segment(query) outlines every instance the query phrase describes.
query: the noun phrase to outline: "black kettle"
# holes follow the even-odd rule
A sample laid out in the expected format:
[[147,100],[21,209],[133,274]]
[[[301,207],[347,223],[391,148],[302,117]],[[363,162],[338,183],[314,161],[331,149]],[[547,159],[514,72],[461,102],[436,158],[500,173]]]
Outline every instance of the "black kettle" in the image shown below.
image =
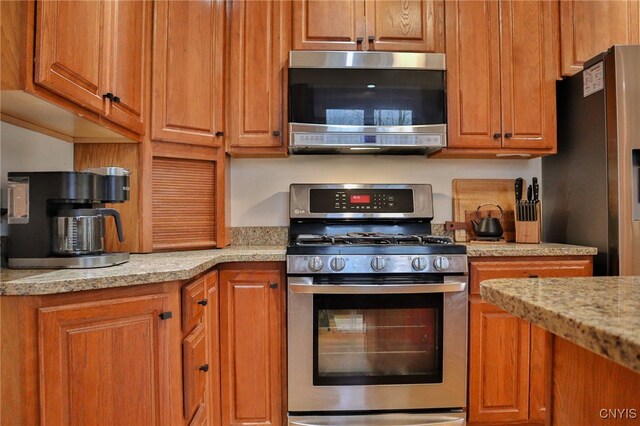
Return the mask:
[[[472,225],[477,236],[483,238],[500,238],[503,234],[503,229],[500,222],[503,216],[503,210],[498,204],[487,203],[479,206],[476,211],[476,220],[472,220]],[[482,218],[477,222],[481,208],[488,205],[495,206],[500,210],[500,217],[496,218],[490,216]]]

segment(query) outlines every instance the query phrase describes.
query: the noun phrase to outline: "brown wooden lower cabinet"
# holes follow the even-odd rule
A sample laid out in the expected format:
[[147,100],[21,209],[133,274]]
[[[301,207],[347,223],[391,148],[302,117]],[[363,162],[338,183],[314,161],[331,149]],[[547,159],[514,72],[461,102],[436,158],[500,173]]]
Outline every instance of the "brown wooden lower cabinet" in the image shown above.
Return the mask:
[[0,296],[0,377],[0,425],[49,425],[72,424],[110,425],[281,425],[284,411],[283,375],[284,357],[284,268],[282,263],[255,263],[251,264],[230,264],[203,274],[191,280],[41,296]]
[[552,337],[549,333],[482,300],[479,294],[480,282],[486,279],[505,278],[592,276],[592,256],[568,256],[564,257],[554,257],[470,258],[469,390],[468,403],[468,420],[470,424],[550,424],[550,414],[547,408],[551,397]]
[[269,425],[280,426],[283,421],[283,360],[284,348],[283,344],[285,319],[284,312],[284,273],[282,264],[268,264],[262,267],[249,264],[224,265],[220,273],[221,305],[220,329],[221,337],[222,391],[222,425]]

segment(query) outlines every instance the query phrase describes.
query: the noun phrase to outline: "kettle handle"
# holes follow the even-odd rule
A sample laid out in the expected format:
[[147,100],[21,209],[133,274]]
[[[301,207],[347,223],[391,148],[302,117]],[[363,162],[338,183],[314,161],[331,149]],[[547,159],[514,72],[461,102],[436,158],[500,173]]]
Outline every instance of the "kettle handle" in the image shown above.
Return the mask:
[[101,215],[106,216],[110,216],[114,217],[115,223],[119,241],[124,243],[124,237],[123,232],[122,225],[119,213],[116,209],[110,208],[99,208],[98,210]]
[[485,203],[478,206],[478,207],[476,211],[476,217],[477,217],[480,210],[483,206],[485,206],[489,205],[494,206],[498,208],[500,212],[500,218],[498,219],[502,219],[504,214],[503,210],[498,204],[492,203]]

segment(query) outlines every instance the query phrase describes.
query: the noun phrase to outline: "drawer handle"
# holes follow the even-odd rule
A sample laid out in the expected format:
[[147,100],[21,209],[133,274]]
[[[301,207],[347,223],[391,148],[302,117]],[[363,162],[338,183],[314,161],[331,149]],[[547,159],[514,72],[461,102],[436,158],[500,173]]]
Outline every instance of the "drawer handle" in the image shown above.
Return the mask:
[[280,136],[280,131],[278,130],[274,130],[272,133],[273,136],[276,137]]
[[103,99],[105,98],[111,100],[115,99],[114,98],[114,95],[112,93],[108,92],[102,95]]
[[273,282],[275,283],[269,283],[269,287],[272,289],[276,289],[278,286],[277,282]]
[[121,102],[121,98],[117,96],[113,96],[112,102],[113,101],[115,103],[119,103]]
[[493,136],[494,139],[498,139],[501,138],[502,134],[501,136],[501,133],[494,133]]
[[159,318],[160,316],[161,320],[166,320],[172,318],[172,312],[170,311],[166,311],[168,312],[164,312],[160,313]]
[[206,306],[208,304],[208,300],[206,299],[204,299],[199,301],[196,303],[202,306]]
[[220,131],[216,131],[215,134],[216,137],[220,137],[224,136],[224,132]]
[[528,278],[539,278],[539,276],[537,275],[532,274],[528,276],[530,277]]
[[203,365],[198,368],[200,371],[207,372],[209,369],[209,365],[207,364],[205,364]]
[[508,139],[513,137],[513,134],[511,133],[505,133],[505,138],[507,138]]

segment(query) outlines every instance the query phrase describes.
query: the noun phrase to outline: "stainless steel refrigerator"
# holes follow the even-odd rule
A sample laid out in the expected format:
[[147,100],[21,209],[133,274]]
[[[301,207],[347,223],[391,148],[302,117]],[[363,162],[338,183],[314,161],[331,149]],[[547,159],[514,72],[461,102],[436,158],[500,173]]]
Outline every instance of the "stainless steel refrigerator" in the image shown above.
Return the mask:
[[542,159],[542,189],[543,235],[545,241],[594,246],[599,250],[594,265],[594,275],[640,275],[640,46],[616,46],[586,62],[583,71],[557,83],[558,143],[558,154]]

